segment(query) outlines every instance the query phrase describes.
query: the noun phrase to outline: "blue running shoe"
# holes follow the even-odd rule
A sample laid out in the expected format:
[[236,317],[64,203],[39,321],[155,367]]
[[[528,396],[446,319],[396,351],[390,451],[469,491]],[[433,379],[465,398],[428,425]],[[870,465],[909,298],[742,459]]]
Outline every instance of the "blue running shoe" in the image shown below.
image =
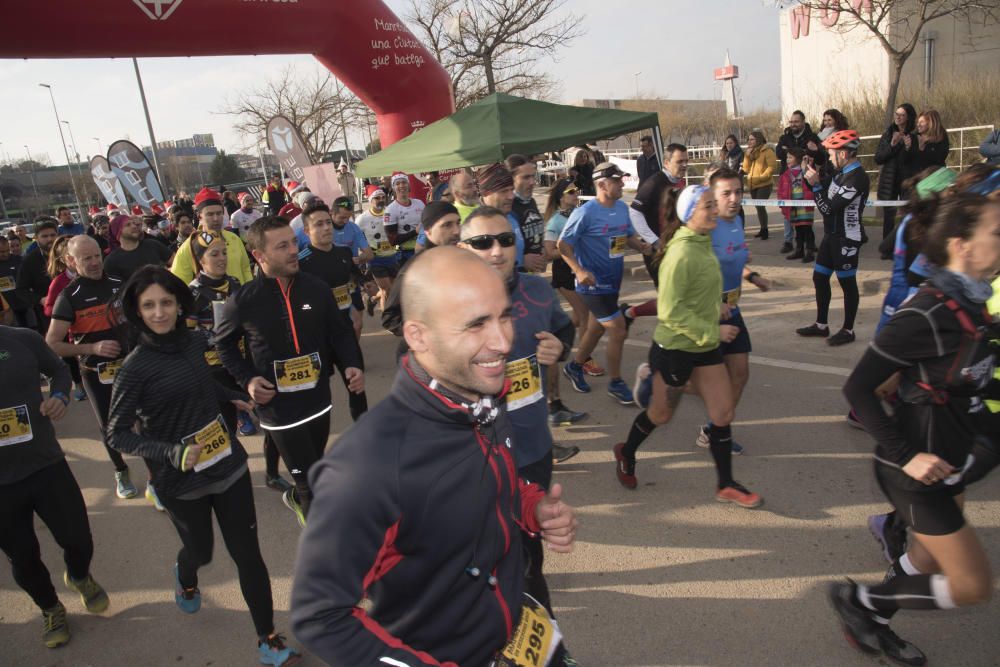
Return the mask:
[[645,362],[637,366],[635,382],[632,390],[636,405],[643,409],[648,408],[651,399],[653,382],[651,369],[649,364]]
[[[708,425],[703,425],[700,430],[696,442],[697,446],[704,448],[710,448],[709,428]],[[731,446],[731,451],[733,455],[742,455],[745,448],[734,440],[733,439]]]
[[80,387],[73,391],[73,399],[78,402],[87,400],[88,397],[86,391],[81,387]]
[[563,370],[564,375],[570,380],[574,390],[580,393],[590,393],[591,389],[584,376],[583,366],[573,361],[569,361],[564,365]]
[[608,387],[607,393],[624,405],[630,405],[634,404],[634,398],[632,392],[626,384],[621,378],[610,380]]
[[298,663],[301,659],[301,655],[291,648],[285,645],[285,641],[283,636],[279,634],[273,634],[265,639],[258,641],[259,661],[263,664],[278,667],[288,667]]
[[178,567],[175,562],[174,570],[176,587],[175,594],[175,601],[178,607],[184,612],[189,614],[193,614],[200,610],[201,603],[201,596],[198,587],[189,588],[185,588],[180,584]]
[[246,412],[240,412],[238,415],[238,429],[240,434],[244,436],[250,436],[258,434],[258,430],[251,417]]

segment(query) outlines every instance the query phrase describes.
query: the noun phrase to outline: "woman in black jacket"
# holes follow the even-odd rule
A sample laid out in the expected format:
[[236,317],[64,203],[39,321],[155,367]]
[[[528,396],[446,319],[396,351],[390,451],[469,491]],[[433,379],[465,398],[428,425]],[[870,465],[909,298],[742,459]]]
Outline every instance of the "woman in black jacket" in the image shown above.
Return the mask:
[[[914,137],[916,118],[915,108],[910,103],[904,103],[895,109],[893,123],[886,129],[881,138],[875,154],[875,161],[880,167],[877,195],[878,199],[885,200],[900,199],[903,181],[914,174],[908,170],[905,160],[906,143],[903,138],[909,137],[911,144]],[[891,235],[895,225],[897,209],[893,207],[885,207],[883,211],[883,240]],[[882,253],[882,259],[891,259],[892,253]]]
[[945,165],[950,149],[950,143],[939,113],[932,109],[919,114],[916,123],[916,136],[913,141],[909,142],[906,149],[909,173],[914,174],[930,167],[940,168]]
[[[985,602],[990,596],[993,583],[988,559],[974,528],[966,523],[963,511],[966,477],[975,460],[973,446],[982,426],[976,419],[996,365],[988,340],[993,337],[991,320],[985,304],[992,294],[991,279],[1000,268],[1000,202],[978,194],[960,193],[943,202],[936,211],[924,245],[924,253],[936,269],[929,281],[890,318],[860,361],[845,385],[844,394],[875,441],[875,476],[884,494],[910,529],[912,538],[908,552],[893,562],[881,585],[863,586],[852,582],[831,584],[829,597],[853,646],[871,654],[883,652],[897,662],[921,666],[926,660],[922,652],[890,631],[888,622],[899,609],[946,609]],[[897,373],[901,374],[893,416],[887,415],[876,389]]]
[[[193,299],[187,286],[163,267],[147,266],[135,273],[124,288],[121,299],[123,315],[138,332],[138,345],[127,357],[115,379],[107,428],[111,446],[121,452],[144,457],[152,472],[155,487],[183,543],[174,566],[175,601],[184,613],[196,613],[201,606],[197,569],[211,561],[213,546],[212,513],[216,517],[230,554],[237,566],[241,587],[258,635],[259,660],[266,665],[292,665],[299,657],[274,630],[272,596],[269,576],[260,552],[256,528],[256,518],[246,452],[220,413],[219,402],[230,402],[240,409],[252,410],[247,393],[218,384],[204,358],[209,346],[206,335],[186,328],[186,314],[193,311]],[[133,427],[139,421],[138,433]]]

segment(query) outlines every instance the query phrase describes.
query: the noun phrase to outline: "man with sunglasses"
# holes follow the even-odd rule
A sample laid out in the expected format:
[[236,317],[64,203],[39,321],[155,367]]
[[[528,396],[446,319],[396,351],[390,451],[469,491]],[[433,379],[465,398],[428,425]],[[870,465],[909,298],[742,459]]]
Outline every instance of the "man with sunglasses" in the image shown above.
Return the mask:
[[574,210],[560,236],[557,246],[560,253],[575,275],[576,289],[592,314],[573,360],[566,363],[563,370],[577,392],[590,393],[590,387],[585,378],[582,365],[591,355],[605,330],[609,333],[606,367],[611,377],[607,392],[625,406],[633,403],[633,394],[621,377],[621,361],[627,329],[618,301],[624,270],[624,255],[627,246],[648,255],[653,247],[638,236],[630,220],[628,207],[621,201],[624,173],[614,163],[606,162],[595,167],[593,177],[597,191],[597,198]]
[[[547,490],[551,485],[553,468],[553,441],[548,422],[548,410],[545,398],[545,368],[556,365],[569,355],[575,336],[575,329],[554,291],[544,278],[515,271],[515,239],[505,215],[497,208],[481,207],[469,215],[462,227],[460,246],[476,254],[492,266],[504,279],[510,299],[514,333],[505,368],[511,387],[506,396],[506,406],[515,435],[513,451],[520,478]],[[552,608],[548,588],[542,575],[543,551],[540,538],[527,536],[523,540],[526,562],[526,590],[551,612]]]

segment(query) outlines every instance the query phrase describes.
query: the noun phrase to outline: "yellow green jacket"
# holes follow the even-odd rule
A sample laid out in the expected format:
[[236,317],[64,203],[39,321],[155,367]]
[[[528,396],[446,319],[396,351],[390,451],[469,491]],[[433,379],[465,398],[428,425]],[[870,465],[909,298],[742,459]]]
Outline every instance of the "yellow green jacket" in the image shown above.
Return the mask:
[[658,321],[654,334],[654,341],[665,349],[697,353],[713,351],[720,345],[720,314],[722,287],[721,268],[712,248],[711,236],[698,234],[682,225],[668,244],[659,268],[659,287],[657,299]]
[[[993,290],[993,295],[987,302],[987,307],[990,314],[996,320],[1000,315],[1000,276],[992,282]],[[987,400],[986,404],[989,410],[994,413],[1000,412],[1000,401],[996,400]],[[1000,364],[994,372],[994,378],[1000,380]],[[994,346],[1000,344],[1000,341],[993,341]]]
[[[249,258],[243,242],[237,235],[222,229],[222,234],[226,242],[227,254],[227,275],[234,277],[241,285],[250,282],[253,277],[250,270]],[[177,249],[170,271],[188,285],[195,277],[195,268],[190,245],[190,238]]]

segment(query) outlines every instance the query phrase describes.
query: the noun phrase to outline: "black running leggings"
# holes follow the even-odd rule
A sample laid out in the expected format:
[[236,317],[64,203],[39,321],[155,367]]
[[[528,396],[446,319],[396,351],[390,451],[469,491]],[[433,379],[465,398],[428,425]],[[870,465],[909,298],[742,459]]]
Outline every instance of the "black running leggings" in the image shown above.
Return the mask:
[[307,474],[312,465],[321,458],[324,452],[329,434],[331,413],[327,411],[322,415],[296,427],[284,429],[267,429],[269,434],[292,477],[295,487],[295,494],[306,515],[311,502],[312,495],[308,482]]
[[226,548],[237,567],[242,593],[249,609],[258,637],[266,637],[273,632],[273,602],[269,575],[259,547],[255,509],[249,472],[247,471],[223,493],[209,495],[193,500],[181,500],[160,495],[160,499],[177,531],[182,543],[176,559],[181,586],[188,588],[198,586],[197,570],[212,561],[214,542],[212,515],[214,511]]
[[[856,276],[846,278],[838,277],[838,281],[841,287],[844,297],[844,320],[843,329],[853,330],[859,306],[860,297]],[[817,305],[817,317],[816,322],[820,324],[828,324],[829,308],[832,297],[831,276],[814,271],[813,276]]]
[[120,452],[109,447],[106,432],[106,425],[110,407],[112,388],[111,384],[101,384],[97,373],[81,366],[81,378],[102,434],[102,441],[110,459],[115,467],[116,471],[121,471],[129,469]]
[[63,550],[63,557],[69,576],[75,580],[82,580],[88,575],[94,548],[85,504],[79,487],[65,459],[33,473],[26,478],[12,484],[0,485],[0,547],[11,563],[14,580],[32,599],[40,609],[45,610],[55,606],[59,600],[52,583],[49,571],[41,559],[40,547],[34,528],[35,513],[43,521],[56,542]]

